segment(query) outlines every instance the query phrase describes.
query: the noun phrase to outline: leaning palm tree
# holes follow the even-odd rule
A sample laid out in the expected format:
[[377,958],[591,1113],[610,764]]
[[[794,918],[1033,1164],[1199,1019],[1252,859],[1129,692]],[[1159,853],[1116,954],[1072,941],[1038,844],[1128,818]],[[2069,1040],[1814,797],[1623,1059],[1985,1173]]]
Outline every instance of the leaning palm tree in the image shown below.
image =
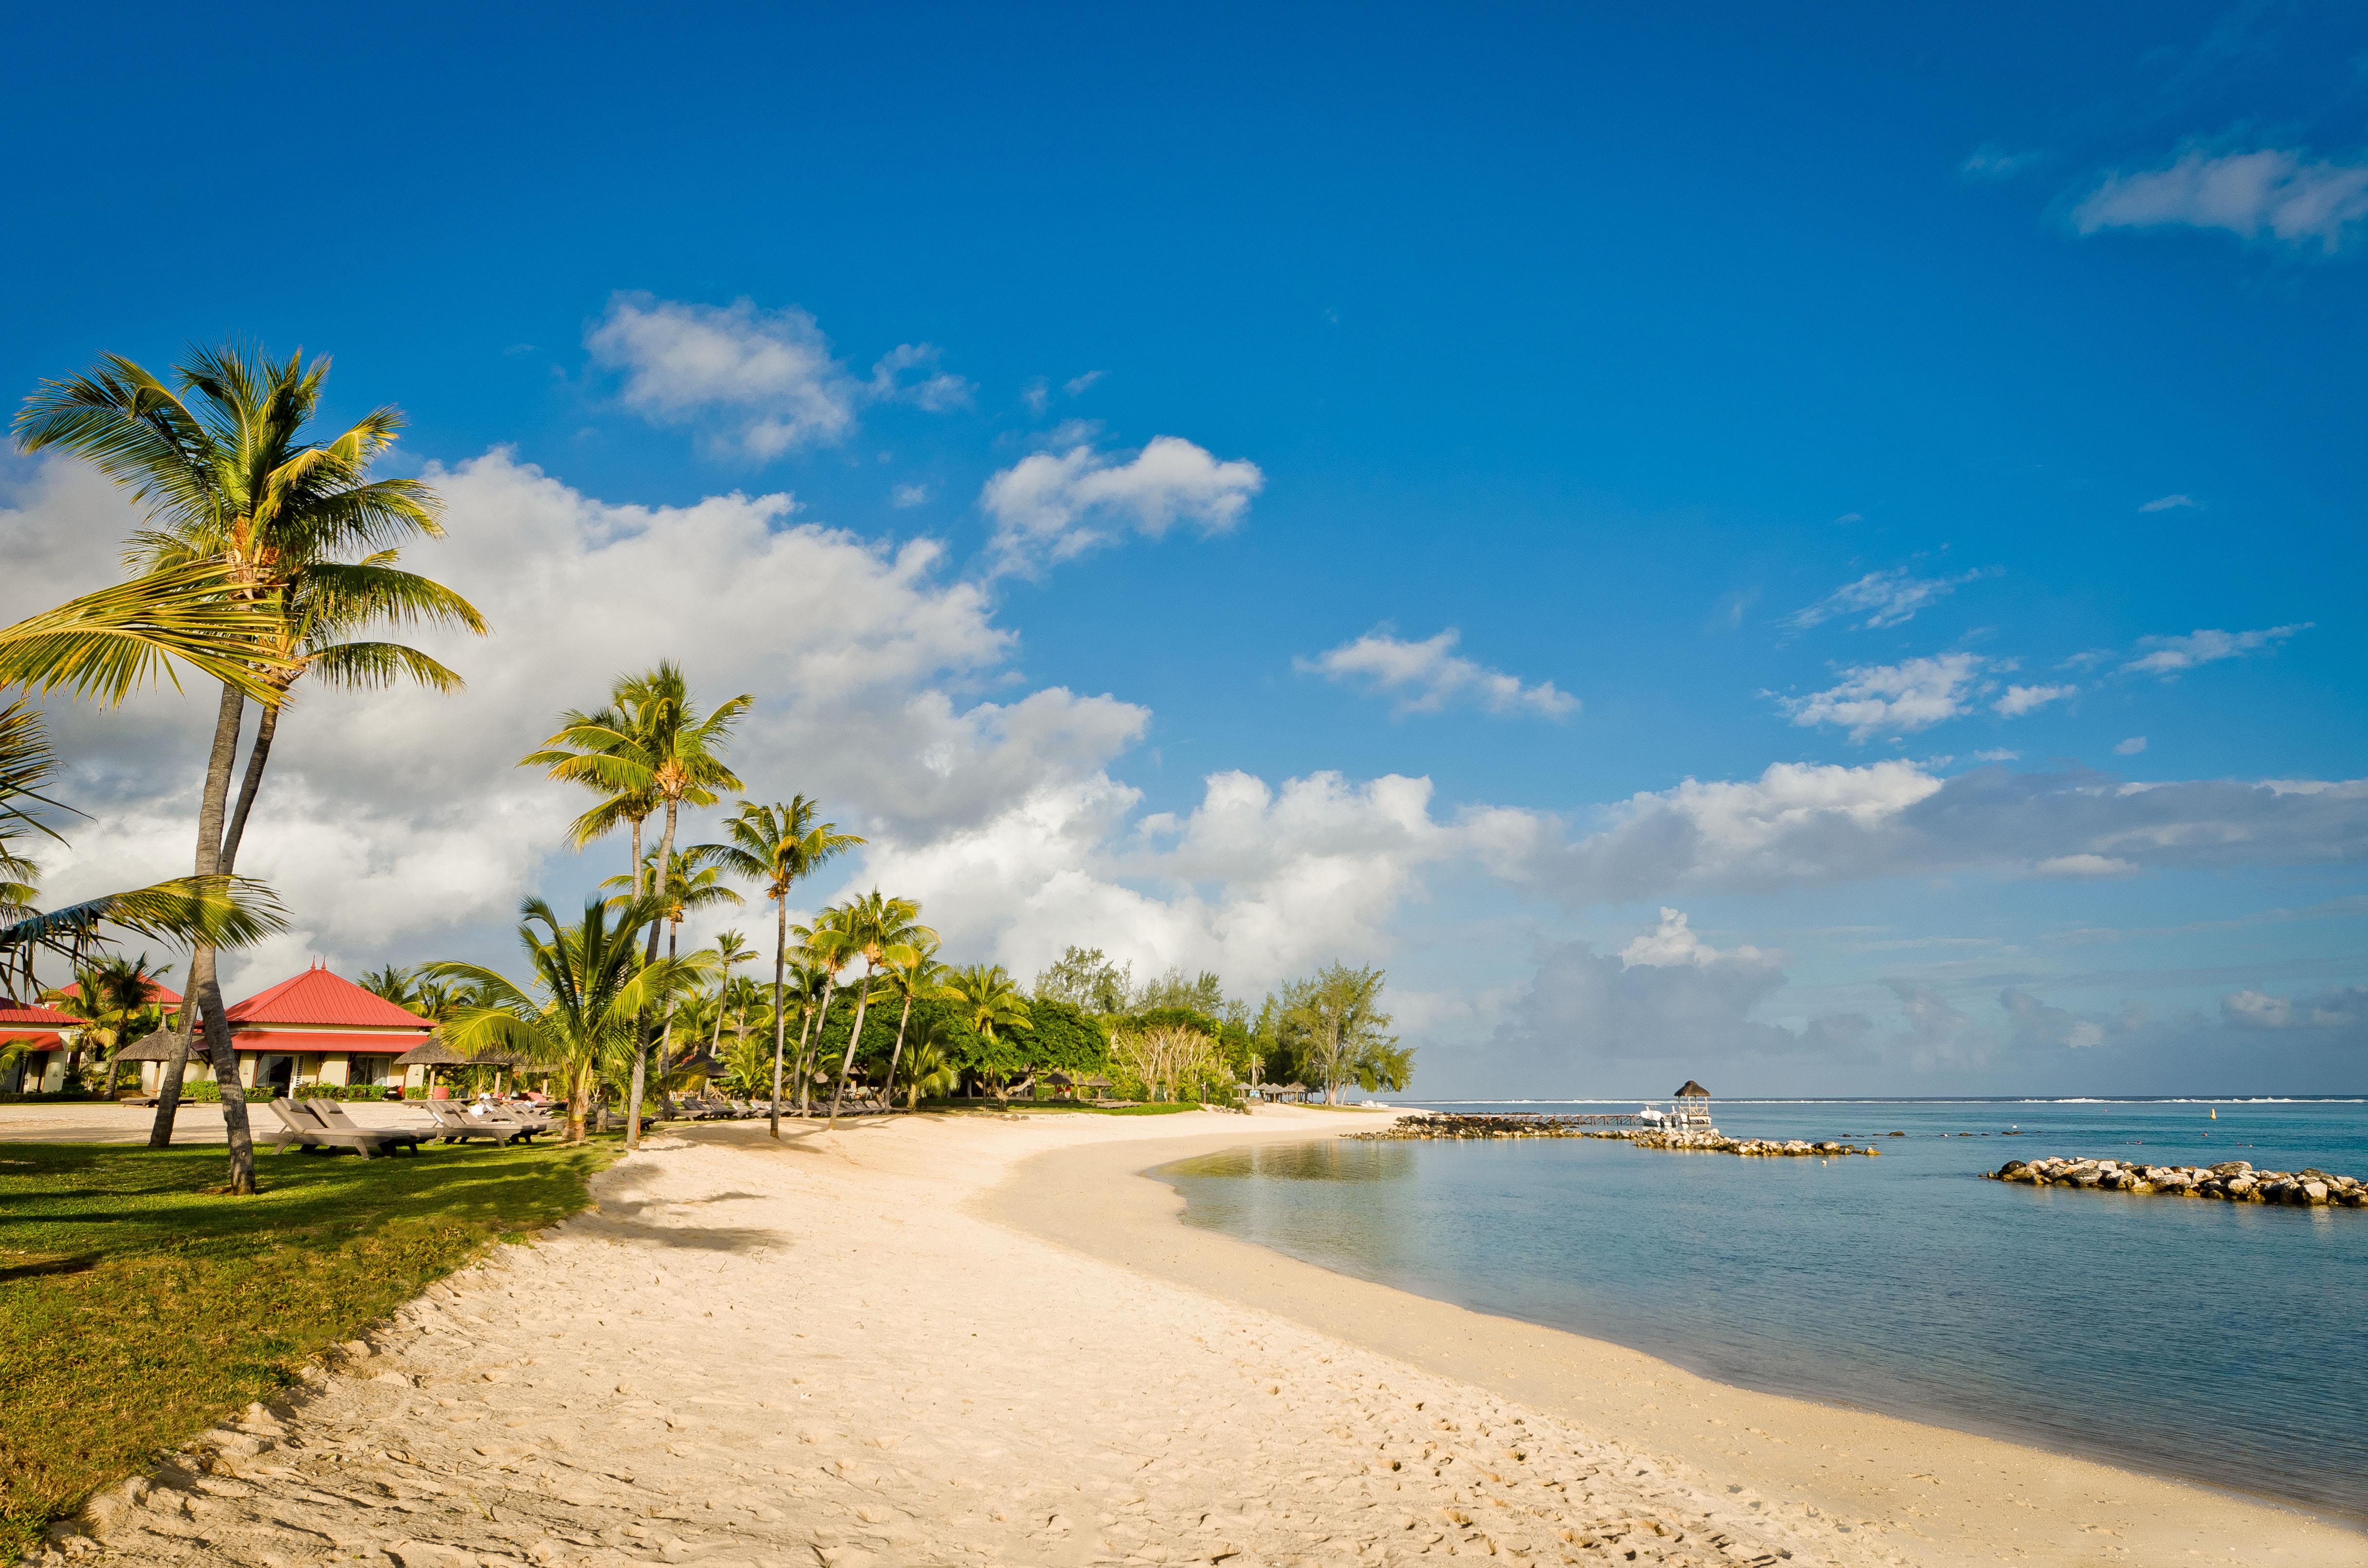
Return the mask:
[[942,979],[951,971],[935,959],[939,945],[933,940],[915,945],[912,961],[890,963],[883,971],[889,994],[900,997],[902,1004],[895,1041],[889,1062],[887,1081],[893,1091],[915,1000],[940,996]]
[[44,817],[44,810],[71,811],[41,791],[57,764],[40,713],[19,699],[0,706],[0,886],[6,889],[6,905],[0,917],[0,997],[33,997],[42,989],[36,971],[43,960],[60,960],[69,972],[83,967],[108,942],[106,926],[159,941],[226,947],[245,947],[286,929],[286,921],[269,888],[246,880],[219,875],[178,878],[45,911],[35,907],[41,869],[21,841],[33,833],[61,844],[65,840]]
[[[980,964],[952,971],[943,984],[943,994],[962,1004],[965,1015],[975,1031],[990,1043],[998,1038],[998,1030],[1032,1029],[1033,1020],[1027,1001],[1003,966]],[[1004,1075],[998,1072],[995,1075],[999,1085]]]
[[[422,535],[438,537],[440,501],[420,480],[370,477],[404,423],[398,410],[382,406],[326,442],[307,437],[328,367],[327,359],[271,361],[240,347],[200,349],[177,368],[175,387],[128,358],[111,355],[85,374],[43,384],[17,415],[16,435],[24,449],[64,449],[86,458],[147,507],[150,528],[133,550],[165,572],[185,569],[217,582],[220,613],[244,612],[260,650],[247,661],[250,675],[263,675],[267,711],[285,696],[291,655],[313,635],[294,618],[306,574],[359,551],[365,571],[391,547]],[[202,943],[191,953],[189,996],[223,1094],[233,1194],[255,1190],[252,1144],[219,985],[215,947]],[[231,874],[236,847],[224,837],[244,707],[256,683],[224,675],[199,810],[194,872],[199,878]],[[178,1100],[179,1073],[167,1069],[150,1143],[168,1143]],[[189,1036],[184,1030],[176,1054],[185,1060]]]
[[[790,954],[787,899],[794,885],[839,855],[866,842],[860,836],[837,831],[836,824],[817,822],[819,805],[798,793],[789,802],[767,806],[746,801],[725,827],[729,842],[717,860],[717,866],[757,884],[777,910],[777,943],[773,982],[774,1057],[773,1090],[768,1122],[770,1135],[778,1139],[781,1095],[780,1072],[785,1041],[785,979]],[[800,1066],[803,1074],[804,1042],[802,1030]]]
[[591,1102],[605,1065],[633,1043],[642,1015],[700,982],[709,966],[700,958],[643,962],[636,940],[643,927],[664,914],[656,900],[644,899],[612,909],[608,901],[594,897],[575,926],[564,926],[545,900],[526,900],[518,934],[531,975],[525,987],[482,965],[447,960],[422,966],[427,974],[469,986],[482,999],[445,1025],[444,1033],[457,1048],[473,1054],[497,1049],[559,1074],[568,1091],[568,1140],[581,1143]]
[[916,901],[884,895],[878,889],[851,900],[842,908],[839,927],[850,963],[859,958],[866,964],[862,986],[858,990],[856,1012],[832,1096],[827,1125],[834,1128],[858,1046],[875,977],[885,968],[918,962],[918,947],[938,942],[937,932],[918,924],[919,905]]
[[[740,789],[740,782],[722,760],[734,728],[754,701],[753,694],[742,694],[721,704],[712,713],[701,714],[678,667],[668,660],[638,676],[620,676],[612,687],[610,707],[594,715],[569,712],[566,723],[521,764],[547,764],[552,778],[586,784],[605,791],[620,814],[640,808],[644,818],[662,806],[665,824],[654,864],[671,865],[680,808],[715,804],[721,790]],[[637,1146],[648,1042],[647,1020],[635,1050],[634,1083],[627,1111],[628,1146]],[[636,835],[635,895],[643,892],[645,872],[638,856],[641,818],[632,818]],[[658,930],[654,923],[647,933],[644,961],[655,959]]]

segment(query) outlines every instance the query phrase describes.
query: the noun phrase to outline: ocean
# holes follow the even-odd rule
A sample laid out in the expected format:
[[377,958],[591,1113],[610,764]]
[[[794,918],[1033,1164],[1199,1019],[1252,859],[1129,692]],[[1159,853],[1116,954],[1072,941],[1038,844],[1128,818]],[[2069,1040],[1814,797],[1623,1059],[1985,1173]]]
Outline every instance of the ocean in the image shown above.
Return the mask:
[[[1624,1344],[1722,1381],[1974,1431],[2368,1519],[2368,1210],[2287,1208],[2016,1186],[1976,1179],[2009,1159],[2069,1153],[2186,1165],[2232,1160],[2368,1176],[2368,1103],[2342,1100],[1718,1101],[1713,1119],[1728,1135],[1872,1142],[1882,1157],[1770,1159],[1657,1152],[1595,1140],[1330,1142],[1246,1148],[1159,1169],[1187,1200],[1186,1220],[1344,1273],[1486,1312]],[[1634,1111],[1629,1102],[1444,1104],[1459,1110]]]

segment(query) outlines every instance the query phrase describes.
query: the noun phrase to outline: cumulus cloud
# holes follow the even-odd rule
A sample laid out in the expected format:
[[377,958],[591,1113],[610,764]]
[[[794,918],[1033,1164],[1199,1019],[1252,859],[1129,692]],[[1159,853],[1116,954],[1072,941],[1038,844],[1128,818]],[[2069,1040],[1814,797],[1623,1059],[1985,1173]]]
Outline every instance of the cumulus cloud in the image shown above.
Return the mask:
[[2316,623],[2299,623],[2237,633],[2214,630],[2200,630],[2183,636],[2147,637],[2138,642],[2141,653],[2120,666],[2123,673],[2150,674],[2168,677],[2202,665],[2235,657],[2277,644]]
[[2141,505],[2138,509],[2141,514],[2151,514],[2175,509],[2200,508],[2202,504],[2185,494],[2171,494],[2156,498]]
[[619,293],[585,341],[596,363],[622,374],[621,404],[657,424],[699,426],[711,451],[763,463],[802,448],[837,444],[851,432],[865,403],[898,400],[938,412],[969,402],[970,383],[938,369],[939,350],[928,345],[900,345],[875,363],[869,381],[858,380],[836,356],[812,314],[797,308],[764,311],[744,297],[726,307],[659,300],[647,294]]
[[2112,228],[2139,229],[2179,226],[2223,230],[2250,240],[2264,238],[2294,247],[2314,246],[2329,255],[2345,245],[2355,224],[2368,215],[2368,165],[2324,160],[2305,163],[2303,153],[2289,150],[2268,149],[2224,155],[2192,150],[2163,168],[2111,175],[2074,210],[2073,224],[2084,235]]
[[1310,659],[1295,659],[1295,668],[1338,680],[1362,683],[1370,692],[1393,696],[1398,714],[1438,711],[1467,702],[1492,713],[1564,718],[1578,710],[1579,701],[1548,681],[1526,684],[1514,676],[1489,668],[1454,652],[1461,633],[1452,628],[1420,642],[1406,641],[1383,631],[1372,631]]
[[1623,968],[1642,964],[1664,967],[1684,964],[1704,966],[1727,959],[1755,964],[1772,961],[1772,957],[1748,944],[1725,953],[1702,940],[1691,927],[1688,915],[1677,909],[1663,905],[1657,926],[1640,934],[1621,949],[1619,956]]
[[1161,435],[1125,460],[1082,444],[1030,455],[987,480],[980,504],[995,525],[992,545],[1000,570],[1026,573],[1076,556],[1131,530],[1156,540],[1181,521],[1210,535],[1235,528],[1266,482],[1258,465],[1245,460],[1221,460],[1189,440]]
[[1804,697],[1778,699],[1796,726],[1828,724],[1848,728],[1850,741],[1860,744],[1878,733],[1911,733],[1967,711],[1983,661],[1975,654],[1960,653],[1907,660],[1898,665],[1848,667],[1837,686]]
[[2020,717],[2048,702],[2070,697],[2078,692],[2078,687],[2071,685],[2009,685],[2000,698],[1992,705],[1994,711],[2004,717]]
[[2248,1030],[2278,1030],[2302,1028],[2357,1028],[2368,1024],[2368,987],[2353,986],[2328,990],[2317,997],[2298,1002],[2248,988],[2222,998],[2222,1019],[2233,1028]]
[[2147,738],[2144,736],[2133,736],[2117,743],[2112,749],[2117,756],[2134,756],[2143,753],[2147,747]]
[[1702,892],[1772,892],[1841,882],[1979,870],[2003,876],[2108,876],[2137,871],[2249,865],[2347,864],[2368,858],[2368,781],[2214,780],[2135,784],[2089,772],[2022,773],[1987,767],[1942,779],[1903,759],[1863,766],[1775,764],[1753,780],[1688,781],[1605,808],[1590,829],[1574,835],[1560,818],[1508,809],[1473,811],[1464,821],[1475,851],[1496,875],[1576,906],[1649,901]]
[[1988,570],[1975,570],[1953,577],[1918,578],[1906,566],[1869,574],[1833,591],[1824,598],[1785,618],[1782,624],[1793,631],[1806,630],[1827,621],[1863,613],[1866,619],[1857,623],[1858,630],[1874,630],[1900,624],[1964,585],[1996,574]]

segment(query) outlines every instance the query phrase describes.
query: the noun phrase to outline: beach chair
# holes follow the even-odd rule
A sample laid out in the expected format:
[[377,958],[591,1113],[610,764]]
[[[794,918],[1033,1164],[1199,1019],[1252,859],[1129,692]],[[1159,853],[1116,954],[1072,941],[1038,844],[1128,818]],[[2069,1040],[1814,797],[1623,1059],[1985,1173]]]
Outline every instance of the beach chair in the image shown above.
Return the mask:
[[434,1124],[434,1135],[447,1144],[464,1143],[470,1137],[484,1137],[507,1143],[509,1140],[500,1130],[456,1110],[447,1103],[430,1100],[423,1102]]
[[315,1099],[296,1103],[300,1110],[307,1110],[330,1132],[354,1133],[376,1139],[388,1149],[399,1148],[414,1153],[430,1135],[413,1129],[381,1129],[366,1128],[356,1122],[344,1111],[341,1105],[333,1100]]
[[338,1149],[349,1149],[367,1159],[405,1142],[416,1151],[416,1135],[374,1133],[357,1128],[350,1131],[331,1129],[312,1114],[308,1105],[279,1098],[270,1102],[281,1127],[270,1136],[270,1142],[284,1151],[292,1142],[301,1155],[317,1149],[333,1152]]
[[487,1108],[481,1116],[463,1112],[460,1119],[495,1134],[504,1145],[529,1141],[534,1136],[551,1130],[552,1123],[546,1118],[529,1118],[514,1115],[507,1110]]

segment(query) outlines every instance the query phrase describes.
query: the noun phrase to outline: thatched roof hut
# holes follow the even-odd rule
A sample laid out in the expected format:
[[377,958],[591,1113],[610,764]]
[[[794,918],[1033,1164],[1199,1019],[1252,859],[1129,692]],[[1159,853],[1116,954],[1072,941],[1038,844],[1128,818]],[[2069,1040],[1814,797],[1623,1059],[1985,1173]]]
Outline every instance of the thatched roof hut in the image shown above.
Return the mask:
[[1690,1078],[1682,1086],[1674,1092],[1673,1097],[1680,1099],[1698,1098],[1707,1101],[1711,1093],[1695,1080]]
[[418,1066],[439,1067],[466,1066],[479,1064],[482,1059],[470,1057],[455,1050],[438,1034],[431,1033],[418,1044],[395,1058],[392,1065],[401,1067]]
[[[172,1058],[175,1035],[169,1030],[157,1028],[117,1052],[116,1060],[120,1062],[167,1062]],[[203,1052],[193,1046],[189,1060],[193,1062],[202,1060]]]

